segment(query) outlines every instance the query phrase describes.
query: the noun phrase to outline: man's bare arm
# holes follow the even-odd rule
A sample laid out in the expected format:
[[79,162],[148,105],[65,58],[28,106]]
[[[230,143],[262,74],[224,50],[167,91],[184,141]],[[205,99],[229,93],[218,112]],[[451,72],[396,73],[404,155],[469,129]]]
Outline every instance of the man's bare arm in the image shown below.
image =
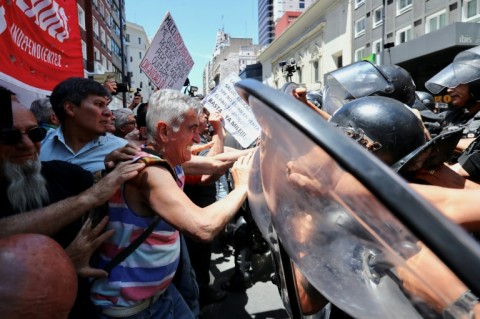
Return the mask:
[[144,167],[144,163],[137,163],[133,164],[125,162],[118,165],[113,171],[103,178],[96,184],[78,195],[70,197],[42,208],[31,211],[18,214],[0,219],[0,238],[19,233],[36,233],[51,236],[55,234],[62,228],[81,217],[85,213],[94,208],[104,203],[111,197],[121,184],[137,175],[139,170]]
[[[159,167],[148,167],[136,178],[128,185],[126,190],[127,198],[130,202],[139,202],[144,203],[141,210],[150,211],[157,214],[180,231],[198,241],[210,241],[223,229],[225,225],[237,212],[246,198],[248,175],[252,160],[252,156],[246,156],[241,158],[237,161],[232,169],[232,173],[236,186],[234,190],[227,195],[224,199],[204,208],[201,208],[194,204],[178,187],[176,183],[166,169]],[[135,194],[139,194],[137,198]]]

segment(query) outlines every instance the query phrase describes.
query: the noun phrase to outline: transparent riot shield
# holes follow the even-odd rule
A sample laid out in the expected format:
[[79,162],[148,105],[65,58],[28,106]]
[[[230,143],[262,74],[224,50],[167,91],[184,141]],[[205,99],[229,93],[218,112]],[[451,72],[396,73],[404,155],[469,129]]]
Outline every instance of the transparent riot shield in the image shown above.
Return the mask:
[[[452,287],[464,287],[479,296],[480,288],[480,248],[477,242],[461,228],[448,220],[410,188],[399,175],[300,102],[254,80],[242,80],[236,84],[237,91],[251,107],[262,129],[260,148],[255,157],[249,184],[248,198],[253,217],[263,235],[270,245],[276,266],[280,293],[287,309],[294,319],[305,316],[304,292],[313,289],[347,314],[355,318],[441,318],[445,311],[453,318],[469,318],[467,313],[450,311]],[[305,288],[305,280],[310,287]]]

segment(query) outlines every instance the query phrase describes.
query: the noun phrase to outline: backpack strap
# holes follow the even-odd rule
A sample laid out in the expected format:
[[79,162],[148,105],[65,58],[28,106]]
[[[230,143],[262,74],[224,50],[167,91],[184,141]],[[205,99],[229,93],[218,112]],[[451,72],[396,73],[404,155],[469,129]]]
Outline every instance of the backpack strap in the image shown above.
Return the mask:
[[[103,268],[106,272],[110,273],[110,271],[128,257],[137,248],[144,242],[153,231],[158,224],[161,220],[161,217],[159,215],[155,215],[152,220],[149,226],[144,230],[142,234],[138,237],[120,252],[111,259]],[[168,162],[156,154],[148,150],[142,157],[142,155],[135,160],[146,164],[146,166],[161,166],[167,169],[171,173],[175,180],[177,180],[177,175]],[[142,149],[145,151],[148,149]]]

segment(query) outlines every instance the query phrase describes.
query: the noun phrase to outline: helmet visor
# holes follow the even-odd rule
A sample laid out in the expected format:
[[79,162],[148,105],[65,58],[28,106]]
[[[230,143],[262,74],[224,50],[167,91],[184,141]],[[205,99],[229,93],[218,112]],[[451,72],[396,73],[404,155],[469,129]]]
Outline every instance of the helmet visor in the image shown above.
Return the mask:
[[434,94],[437,94],[445,88],[454,88],[461,84],[465,84],[480,79],[480,45],[471,49],[463,51],[456,55],[452,63],[450,64],[425,83],[427,89]]
[[336,110],[353,99],[371,95],[377,93],[391,93],[393,86],[383,74],[372,64],[366,61],[359,61],[331,72],[325,75],[324,98],[324,108],[329,114],[333,114]]

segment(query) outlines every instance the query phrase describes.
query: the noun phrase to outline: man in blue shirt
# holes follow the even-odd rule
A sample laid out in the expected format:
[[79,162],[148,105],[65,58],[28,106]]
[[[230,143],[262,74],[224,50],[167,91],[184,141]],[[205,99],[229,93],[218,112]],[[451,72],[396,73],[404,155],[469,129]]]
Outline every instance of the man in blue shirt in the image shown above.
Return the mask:
[[63,81],[56,86],[51,94],[50,99],[53,109],[61,124],[59,128],[49,131],[42,143],[42,151],[40,157],[41,161],[61,160],[76,164],[91,172],[96,172],[104,169],[104,159],[106,155],[119,148],[125,146],[128,142],[107,132],[107,127],[111,120],[112,113],[108,107],[111,97],[110,93],[99,83],[85,78],[70,78]]

